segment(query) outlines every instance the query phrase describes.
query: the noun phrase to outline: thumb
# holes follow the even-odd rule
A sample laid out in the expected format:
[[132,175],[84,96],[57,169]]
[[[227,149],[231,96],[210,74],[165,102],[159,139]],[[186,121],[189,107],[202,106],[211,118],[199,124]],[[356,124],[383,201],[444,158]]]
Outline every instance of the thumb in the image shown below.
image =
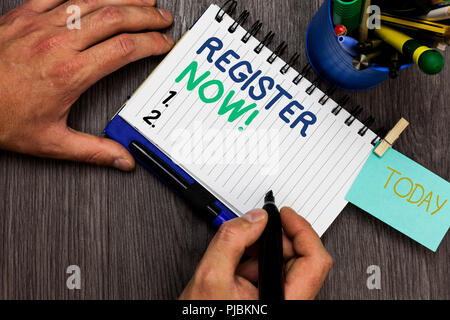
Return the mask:
[[243,217],[234,219],[223,224],[216,235],[211,242],[207,250],[201,263],[209,269],[215,270],[220,274],[233,275],[246,249],[255,243],[260,237],[264,230],[268,220],[267,212],[261,209],[255,209],[244,215]]
[[134,169],[135,165],[135,160],[127,150],[120,144],[112,140],[78,132],[69,128],[62,142],[60,158],[62,159],[88,163],[105,166],[110,166],[125,171],[130,171]]

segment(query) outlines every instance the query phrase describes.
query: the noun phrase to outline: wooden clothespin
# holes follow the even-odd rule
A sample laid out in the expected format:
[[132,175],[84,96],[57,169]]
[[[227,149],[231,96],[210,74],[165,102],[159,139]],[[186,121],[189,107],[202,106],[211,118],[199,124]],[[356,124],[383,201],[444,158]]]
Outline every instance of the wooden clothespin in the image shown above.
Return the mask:
[[389,148],[392,147],[395,142],[406,128],[409,126],[409,122],[403,118],[402,118],[381,142],[378,146],[374,151],[374,152],[378,157],[382,157]]

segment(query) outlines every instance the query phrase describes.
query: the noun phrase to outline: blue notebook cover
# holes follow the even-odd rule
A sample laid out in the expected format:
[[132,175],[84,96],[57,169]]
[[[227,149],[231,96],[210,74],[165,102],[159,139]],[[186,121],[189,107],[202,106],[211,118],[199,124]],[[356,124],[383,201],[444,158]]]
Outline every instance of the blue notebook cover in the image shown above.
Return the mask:
[[[176,189],[171,184],[160,177],[147,165],[137,158],[130,148],[130,144],[135,141],[141,144],[150,150],[161,160],[169,166],[185,179],[189,184],[193,185],[198,184],[195,180],[157,148],[157,147],[146,139],[125,121],[120,116],[116,115],[106,128],[104,132],[107,136],[123,145],[136,159],[138,163],[144,166],[148,170],[157,176],[163,182],[172,189]],[[218,227],[227,221],[237,217],[233,212],[222,203],[217,200],[214,203],[222,212],[212,221],[214,225]]]

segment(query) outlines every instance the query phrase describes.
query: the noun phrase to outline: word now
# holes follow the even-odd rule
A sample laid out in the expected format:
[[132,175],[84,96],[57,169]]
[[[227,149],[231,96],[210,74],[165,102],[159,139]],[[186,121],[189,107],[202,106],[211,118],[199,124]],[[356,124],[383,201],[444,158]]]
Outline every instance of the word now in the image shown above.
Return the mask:
[[[429,213],[430,207],[434,207],[434,202],[436,205],[436,210],[430,213],[433,215],[440,211],[444,206],[447,202],[447,200],[440,204],[439,194],[436,194],[435,202],[433,199],[433,192],[431,191],[425,196],[426,192],[423,186],[417,183],[414,183],[410,178],[406,177],[402,177],[397,180],[395,184],[391,184],[393,192],[399,197],[405,199],[409,203],[421,207],[425,203],[427,203],[426,212]],[[390,184],[391,179],[393,183],[396,179],[392,180],[394,176],[398,175],[402,176],[402,173],[391,168],[387,166],[387,169],[391,171],[391,173],[384,187],[386,190]],[[405,193],[405,190],[409,192]]]

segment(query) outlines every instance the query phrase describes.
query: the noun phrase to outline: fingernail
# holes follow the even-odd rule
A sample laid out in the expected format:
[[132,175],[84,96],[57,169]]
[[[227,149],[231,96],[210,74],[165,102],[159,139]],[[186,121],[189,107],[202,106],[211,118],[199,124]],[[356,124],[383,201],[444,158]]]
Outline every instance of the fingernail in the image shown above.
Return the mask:
[[116,159],[113,164],[113,166],[117,169],[124,171],[130,171],[132,168],[132,166],[130,162],[126,160],[122,159]]
[[172,15],[168,10],[164,9],[158,8],[158,10],[163,18],[166,20],[171,21],[172,19]]
[[265,211],[261,209],[254,209],[245,214],[242,218],[252,223],[255,223],[260,221],[266,218],[267,215]]
[[164,34],[163,35],[163,36],[166,41],[169,45],[173,45],[174,44],[174,40],[171,36]]

